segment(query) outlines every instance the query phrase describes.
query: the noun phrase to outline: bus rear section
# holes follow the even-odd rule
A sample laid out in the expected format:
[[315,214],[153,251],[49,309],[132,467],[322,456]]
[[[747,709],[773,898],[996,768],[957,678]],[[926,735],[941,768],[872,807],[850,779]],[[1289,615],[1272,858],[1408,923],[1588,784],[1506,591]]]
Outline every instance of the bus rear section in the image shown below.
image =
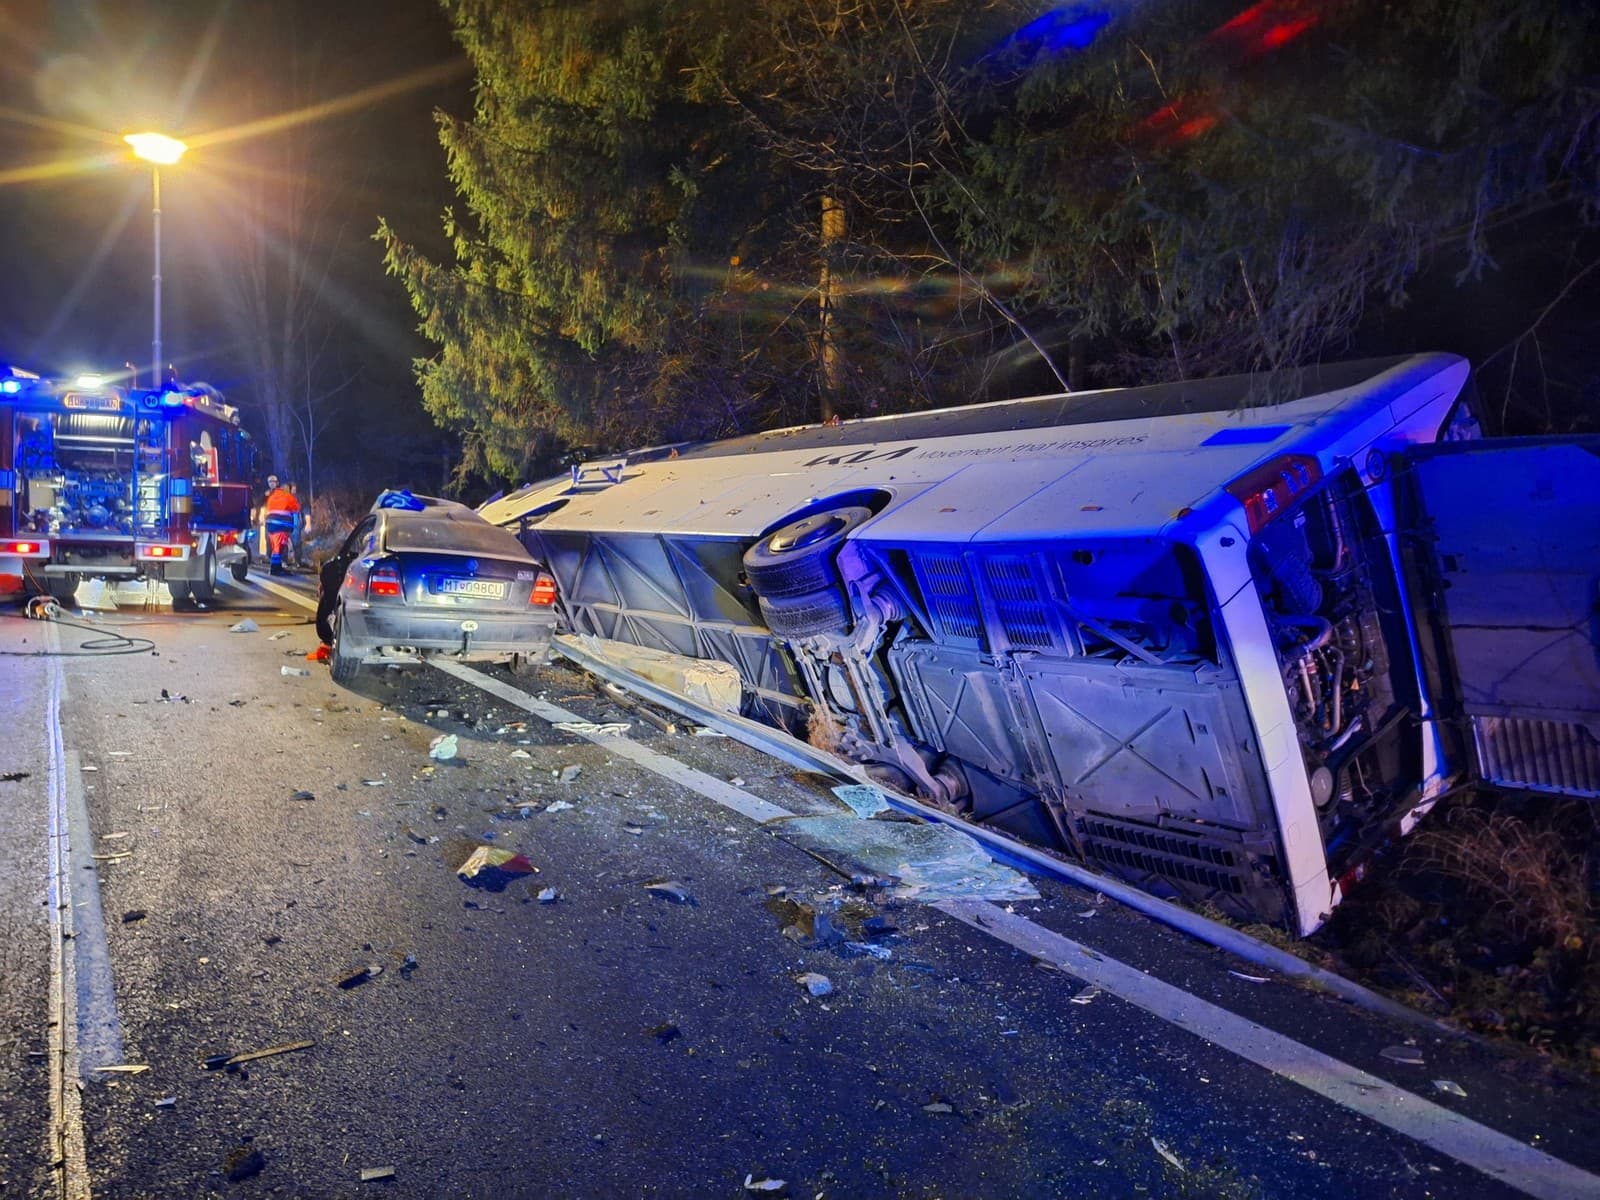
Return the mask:
[[1401,568],[1407,539],[1389,466],[1437,436],[1468,377],[1465,362],[1437,354],[1309,373],[1241,410],[1252,381],[1216,380],[861,422],[852,428],[784,431],[522,491],[485,514],[520,529],[554,574],[573,631],[733,663],[745,683],[746,711],[859,761],[887,786],[1187,902],[1309,933],[1325,920],[1378,846],[1406,831],[1437,797],[1470,776],[1471,764],[1455,751],[1425,651],[1429,622]]

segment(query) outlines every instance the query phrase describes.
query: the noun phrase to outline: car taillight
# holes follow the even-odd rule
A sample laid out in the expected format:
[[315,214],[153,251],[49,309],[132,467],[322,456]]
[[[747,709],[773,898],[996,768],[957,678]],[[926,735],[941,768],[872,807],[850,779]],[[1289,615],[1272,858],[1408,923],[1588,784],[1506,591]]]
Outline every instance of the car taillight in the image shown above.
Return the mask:
[[0,542],[0,554],[27,557],[49,557],[49,542],[33,540],[6,540]]
[[554,604],[557,598],[556,584],[554,579],[549,573],[541,572],[536,579],[530,595],[530,605],[539,606],[549,606]]
[[381,563],[374,566],[369,573],[367,584],[367,594],[368,598],[379,597],[400,597],[403,591],[401,577],[397,566],[393,563]]
[[1285,455],[1259,467],[1230,483],[1225,489],[1244,506],[1249,531],[1252,535],[1288,507],[1322,478],[1322,468],[1316,457],[1301,455]]
[[137,557],[141,559],[154,560],[181,560],[187,558],[190,547],[182,544],[142,544],[137,547]]

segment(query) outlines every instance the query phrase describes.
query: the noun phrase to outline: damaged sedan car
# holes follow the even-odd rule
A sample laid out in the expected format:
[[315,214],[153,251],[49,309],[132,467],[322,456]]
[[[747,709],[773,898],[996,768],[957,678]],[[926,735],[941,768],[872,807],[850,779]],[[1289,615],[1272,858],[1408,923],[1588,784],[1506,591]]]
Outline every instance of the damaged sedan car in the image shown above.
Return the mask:
[[347,683],[366,665],[415,663],[434,655],[463,661],[502,661],[520,675],[547,661],[555,618],[556,582],[515,538],[457,502],[387,490],[320,568],[316,630],[329,648],[332,679]]

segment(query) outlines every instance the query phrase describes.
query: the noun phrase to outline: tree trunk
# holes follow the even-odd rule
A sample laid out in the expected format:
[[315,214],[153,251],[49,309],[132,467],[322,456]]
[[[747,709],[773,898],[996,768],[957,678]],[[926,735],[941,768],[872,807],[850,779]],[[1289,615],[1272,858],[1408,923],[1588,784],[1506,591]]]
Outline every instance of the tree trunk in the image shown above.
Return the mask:
[[837,315],[838,287],[837,257],[845,237],[846,228],[844,208],[836,197],[824,195],[821,202],[821,264],[819,286],[820,323],[819,352],[820,415],[823,423],[838,417],[840,396],[843,382],[843,367],[834,328]]

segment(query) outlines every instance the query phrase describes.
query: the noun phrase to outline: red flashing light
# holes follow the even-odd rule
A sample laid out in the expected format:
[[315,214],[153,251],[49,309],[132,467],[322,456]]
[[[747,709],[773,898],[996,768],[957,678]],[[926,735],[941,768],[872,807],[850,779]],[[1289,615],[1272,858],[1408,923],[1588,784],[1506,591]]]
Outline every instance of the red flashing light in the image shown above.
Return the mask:
[[21,540],[0,541],[0,554],[27,557],[47,558],[49,554],[48,542]]
[[1250,534],[1254,534],[1292,504],[1322,478],[1322,467],[1315,457],[1303,455],[1284,455],[1255,469],[1229,484],[1226,489],[1244,508]]
[[367,589],[367,597],[372,598],[387,597],[394,598],[401,597],[403,593],[402,581],[397,567],[393,562],[375,565],[368,576]]
[[554,604],[557,598],[556,582],[550,574],[541,571],[535,582],[530,595],[530,605],[546,607]]

